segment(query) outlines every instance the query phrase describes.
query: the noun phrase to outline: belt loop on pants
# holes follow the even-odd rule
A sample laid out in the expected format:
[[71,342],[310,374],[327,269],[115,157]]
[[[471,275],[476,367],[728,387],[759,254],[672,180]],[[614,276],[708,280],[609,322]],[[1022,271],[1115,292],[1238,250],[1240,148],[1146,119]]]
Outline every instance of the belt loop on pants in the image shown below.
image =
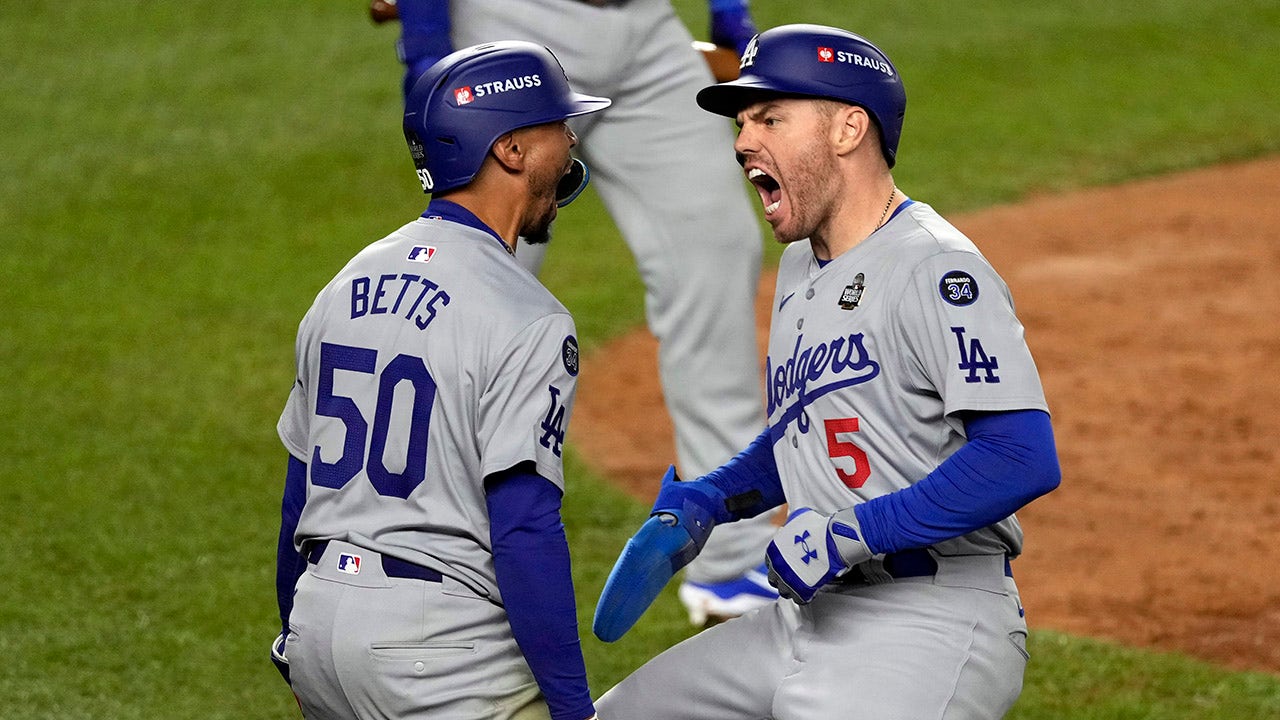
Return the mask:
[[[443,577],[441,573],[435,570],[386,555],[372,551],[367,551],[380,556],[383,572],[388,577],[419,580],[438,583],[442,582]],[[306,554],[308,562],[312,564],[319,564],[329,544],[329,540],[308,543]]]

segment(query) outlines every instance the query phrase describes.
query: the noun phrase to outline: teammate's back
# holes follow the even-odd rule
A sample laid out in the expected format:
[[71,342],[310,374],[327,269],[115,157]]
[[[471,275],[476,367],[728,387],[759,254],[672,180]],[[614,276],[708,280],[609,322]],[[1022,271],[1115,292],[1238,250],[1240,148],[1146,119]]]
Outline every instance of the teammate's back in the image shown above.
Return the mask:
[[[539,473],[562,485],[558,459],[563,431],[554,418],[572,390],[565,378],[549,378],[517,366],[530,346],[559,342],[563,352],[576,353],[573,322],[566,309],[487,232],[440,218],[420,218],[360,251],[321,292],[300,328],[298,354],[304,367],[309,397],[296,408],[317,408],[323,394],[330,403],[349,399],[361,417],[371,419],[371,450],[379,450],[381,469],[372,460],[337,487],[313,487],[299,522],[300,536],[345,540],[441,570],[494,597],[498,593],[488,550],[489,526],[484,513],[484,476],[509,466],[524,451],[539,451]],[[545,381],[538,412],[549,411],[545,447],[536,447],[539,438],[494,438],[494,429],[522,414],[516,409],[491,406],[495,383],[508,382],[507,373],[525,376],[529,383]],[[312,454],[312,448],[344,448],[351,415],[336,409],[332,416],[282,427],[294,454]],[[321,455],[313,472],[341,460]],[[355,368],[363,354],[368,372]]]

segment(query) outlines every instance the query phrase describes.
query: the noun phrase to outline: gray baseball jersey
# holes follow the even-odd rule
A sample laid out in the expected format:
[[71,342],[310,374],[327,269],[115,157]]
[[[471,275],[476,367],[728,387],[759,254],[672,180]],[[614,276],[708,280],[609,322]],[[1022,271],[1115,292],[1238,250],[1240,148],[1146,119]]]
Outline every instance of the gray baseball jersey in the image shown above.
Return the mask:
[[[865,241],[821,267],[806,241],[787,248],[779,264],[766,371],[769,418],[776,461],[790,507],[810,507],[827,514],[911,485],[923,478],[966,441],[957,411],[1048,410],[1036,367],[1027,346],[1007,286],[974,245],[927,205],[913,202]],[[1023,534],[1013,516],[995,525],[935,546],[942,555],[1019,553]]]
[[[732,154],[732,124],[698,109],[692,98],[713,80],[705,63],[691,48],[692,37],[667,0],[630,0],[597,6],[578,0],[451,0],[452,40],[455,48],[498,39],[526,39],[552,48],[578,91],[612,98],[609,110],[569,121],[581,141],[577,149],[592,170],[592,181],[634,256],[644,283],[647,324],[659,343],[659,377],[674,429],[677,460],[683,478],[693,478],[715,469],[749,444],[764,427],[754,307],[762,253],[760,228]],[[717,527],[705,548],[686,570],[689,580],[718,583],[759,565],[774,528],[768,516]],[[536,272],[545,246],[520,245],[516,258]]]
[[[817,262],[808,241],[791,244],[781,259],[773,308],[766,381],[773,452],[790,508],[810,507],[827,514],[919,482],[964,443],[963,426],[954,413],[966,410],[1046,409],[1042,389],[1006,286],[969,240],[925,204],[910,203],[870,237],[825,265]],[[868,584],[833,582],[805,606],[783,600],[695,635],[649,662],[596,701],[600,716],[618,720],[648,718],[658,706],[670,719],[943,717],[970,720],[1002,717],[1019,695],[1026,661],[1026,627],[1016,585],[1005,573],[1006,554],[1021,550],[1021,530],[1013,517],[932,548],[936,573],[892,579],[871,571]]]
[[308,463],[307,497],[294,540],[337,539],[440,571],[488,597],[500,599],[494,574],[483,480],[486,475],[528,460],[536,463],[538,473],[563,488],[562,445],[575,394],[578,357],[573,320],[563,306],[515,260],[498,239],[481,230],[435,218],[420,218],[361,251],[320,293],[299,326],[297,379],[279,423],[279,434],[290,454]]

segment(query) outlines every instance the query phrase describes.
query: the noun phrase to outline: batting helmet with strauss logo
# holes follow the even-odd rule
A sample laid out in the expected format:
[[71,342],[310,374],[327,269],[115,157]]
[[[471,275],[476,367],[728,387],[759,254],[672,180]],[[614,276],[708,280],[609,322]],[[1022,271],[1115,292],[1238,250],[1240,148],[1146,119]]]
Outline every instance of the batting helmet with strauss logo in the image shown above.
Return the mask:
[[[403,130],[425,193],[438,193],[464,186],[473,180],[494,142],[504,134],[516,129],[557,121],[601,110],[611,105],[609,99],[577,93],[570,86],[564,70],[548,47],[521,41],[501,41],[461,49],[441,59],[416,80],[407,97]],[[557,195],[574,195],[586,181],[585,167],[575,160],[575,188],[568,188]],[[561,205],[573,197],[564,197]]]
[[705,88],[697,94],[698,105],[713,113],[734,118],[745,107],[771,97],[807,97],[831,99],[860,106],[867,110],[880,130],[882,150],[889,167],[894,165],[904,117],[906,102],[905,91],[897,70],[882,51],[863,37],[838,28],[807,24],[792,24],[765,30],[751,40],[742,55],[739,79]]

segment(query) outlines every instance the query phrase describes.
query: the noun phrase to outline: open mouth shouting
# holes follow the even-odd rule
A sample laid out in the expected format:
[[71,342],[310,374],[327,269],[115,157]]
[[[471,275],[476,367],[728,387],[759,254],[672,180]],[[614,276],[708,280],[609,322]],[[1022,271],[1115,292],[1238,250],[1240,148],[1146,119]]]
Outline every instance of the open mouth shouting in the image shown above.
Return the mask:
[[589,180],[589,173],[585,165],[581,161],[571,157],[557,185],[556,192],[556,207],[564,207],[573,201],[585,188]]
[[781,206],[782,194],[779,182],[759,168],[754,167],[747,171],[747,178],[757,190],[761,198],[766,216],[774,214]]

